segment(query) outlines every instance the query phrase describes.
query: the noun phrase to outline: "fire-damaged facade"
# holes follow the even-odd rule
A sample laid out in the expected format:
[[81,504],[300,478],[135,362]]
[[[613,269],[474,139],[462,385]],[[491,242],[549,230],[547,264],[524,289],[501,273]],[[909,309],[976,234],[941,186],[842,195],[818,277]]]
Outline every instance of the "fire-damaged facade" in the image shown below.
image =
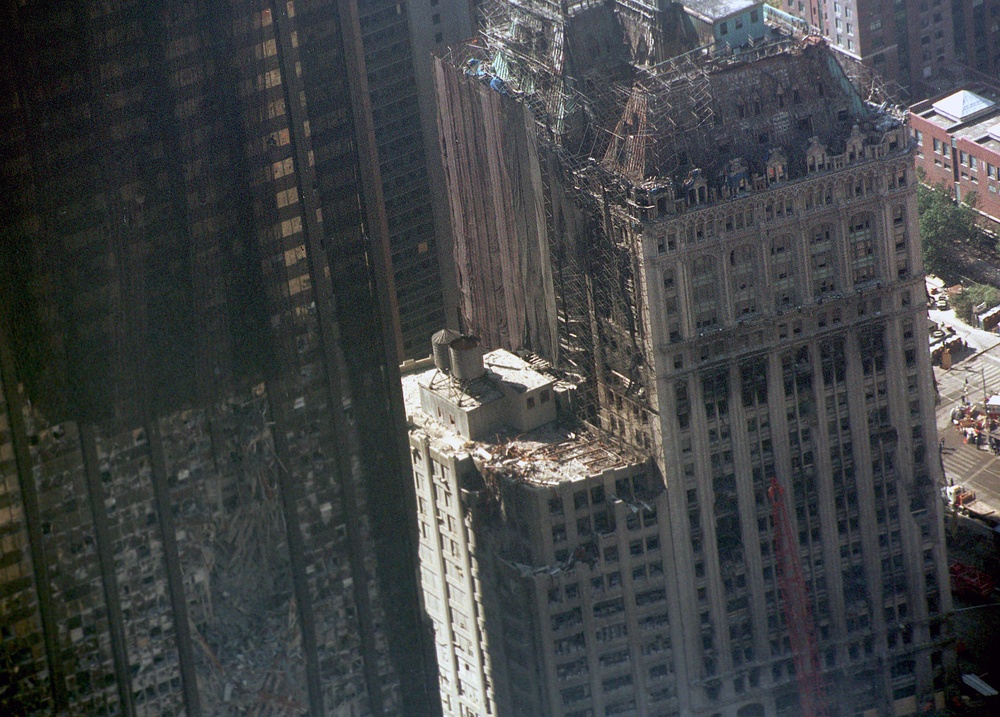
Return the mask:
[[[941,701],[953,661],[947,616],[951,606],[939,500],[937,445],[915,198],[913,148],[903,112],[874,94],[862,95],[822,39],[775,36],[740,47],[705,47],[666,11],[637,2],[559,4],[534,0],[495,10],[479,40],[435,61],[442,149],[449,191],[464,331],[481,336],[487,346],[539,354],[576,386],[575,413],[618,445],[648,457],[666,488],[662,548],[671,556],[666,603],[672,631],[672,693],[664,700],[619,700],[612,680],[619,663],[601,661],[605,653],[644,654],[643,632],[631,623],[606,642],[601,631],[564,628],[601,669],[557,669],[558,688],[545,691],[542,713],[557,715],[795,715],[800,708],[795,646],[786,621],[788,596],[776,550],[772,478],[781,487],[816,640],[813,649],[830,715],[908,715]],[[578,562],[572,582],[587,583],[595,566]],[[566,521],[568,549],[589,539]],[[626,603],[636,598],[632,584],[616,585]],[[586,613],[592,596],[576,596]]]

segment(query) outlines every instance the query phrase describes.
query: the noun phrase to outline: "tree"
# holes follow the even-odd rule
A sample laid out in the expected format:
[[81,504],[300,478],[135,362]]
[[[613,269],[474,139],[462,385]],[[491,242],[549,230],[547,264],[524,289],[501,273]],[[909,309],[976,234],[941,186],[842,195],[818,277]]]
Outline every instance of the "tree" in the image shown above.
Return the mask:
[[977,325],[974,307],[984,303],[987,310],[1000,304],[1000,290],[992,286],[981,284],[975,284],[970,287],[966,288],[959,294],[952,299],[952,304],[959,319],[971,325]]
[[917,201],[922,248],[925,270],[931,273],[942,273],[948,265],[953,251],[961,251],[962,247],[993,250],[992,239],[976,224],[977,214],[974,208],[976,198],[975,194],[970,195],[968,202],[956,204],[942,187],[932,188],[919,184]]

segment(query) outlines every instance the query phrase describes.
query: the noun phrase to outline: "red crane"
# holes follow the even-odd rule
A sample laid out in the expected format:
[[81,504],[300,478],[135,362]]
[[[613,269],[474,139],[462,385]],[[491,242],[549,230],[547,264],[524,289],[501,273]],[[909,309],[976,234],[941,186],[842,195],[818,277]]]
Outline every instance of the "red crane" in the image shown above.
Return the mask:
[[795,666],[802,717],[828,717],[828,713],[815,628],[810,608],[809,597],[801,568],[797,539],[792,532],[784,497],[784,492],[776,478],[772,478],[767,492],[773,512],[775,550],[777,561],[777,573],[781,594],[783,610],[789,633],[790,643]]

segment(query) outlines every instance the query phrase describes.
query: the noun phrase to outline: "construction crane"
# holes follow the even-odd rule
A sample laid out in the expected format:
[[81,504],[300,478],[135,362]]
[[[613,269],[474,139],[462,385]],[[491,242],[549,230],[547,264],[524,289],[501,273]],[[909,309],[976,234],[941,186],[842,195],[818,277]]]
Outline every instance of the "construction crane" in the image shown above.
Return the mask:
[[806,587],[801,568],[798,546],[798,542],[792,532],[784,497],[784,492],[776,478],[772,478],[768,492],[773,514],[775,552],[777,560],[777,573],[785,618],[795,665],[801,713],[802,717],[828,717],[828,712],[817,641]]

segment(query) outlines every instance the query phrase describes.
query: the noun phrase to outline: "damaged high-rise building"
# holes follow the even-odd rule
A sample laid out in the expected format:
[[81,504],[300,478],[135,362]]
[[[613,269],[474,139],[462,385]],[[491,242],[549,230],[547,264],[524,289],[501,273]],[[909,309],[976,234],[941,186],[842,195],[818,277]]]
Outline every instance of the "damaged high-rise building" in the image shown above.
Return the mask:
[[[430,643],[418,609],[414,546],[406,529],[414,512],[398,373],[398,337],[389,236],[395,209],[385,207],[374,128],[395,118],[418,144],[415,103],[405,104],[393,58],[409,58],[401,5],[327,0],[236,0],[225,2],[110,0],[63,3],[4,3],[5,32],[0,51],[2,269],[0,493],[0,713],[12,715],[423,715],[437,712]],[[422,217],[398,217],[416,241],[431,210],[422,199]],[[366,73],[365,58],[386,63]]]
[[[937,487],[940,480],[911,143],[903,112],[884,100],[869,80],[863,95],[822,39],[782,37],[770,28],[740,44],[722,42],[738,18],[633,0],[564,3],[530,0],[494,6],[480,40],[436,60],[435,74],[464,327],[489,346],[536,353],[551,362],[551,374],[575,385],[575,414],[616,443],[648,458],[666,494],[657,513],[666,578],[663,616],[669,627],[669,658],[655,675],[638,670],[655,646],[631,609],[639,594],[635,580],[605,581],[616,570],[603,550],[619,540],[617,531],[593,531],[595,515],[609,511],[586,496],[549,513],[527,508],[520,535],[548,545],[557,531],[568,554],[600,558],[567,562],[541,548],[518,562],[552,570],[546,586],[563,617],[539,609],[534,637],[567,650],[508,651],[507,623],[479,622],[484,658],[455,664],[494,665],[496,675],[511,675],[502,695],[529,715],[796,716],[821,700],[827,715],[912,715],[941,701],[954,663],[948,619],[951,604]],[[469,649],[435,623],[439,660]],[[531,455],[513,453],[515,472],[531,471]],[[621,599],[628,609],[598,614],[597,604]],[[474,535],[479,517],[471,506],[462,515]],[[739,5],[741,29],[756,8]]]
[[[667,493],[647,456],[587,429],[571,416],[575,386],[538,370],[543,368],[500,348],[475,361],[476,342],[458,337],[453,361],[413,367],[403,378],[417,500],[423,602],[435,631],[442,705],[445,715],[593,714],[594,684],[602,684],[604,710],[625,709],[651,715],[677,693],[672,636],[667,611],[667,585],[674,573],[670,555],[663,552]],[[642,650],[631,651],[623,641],[630,630],[642,632]],[[586,633],[592,634],[590,649],[599,651],[595,664],[590,665]],[[477,366],[471,374],[454,370]]]

